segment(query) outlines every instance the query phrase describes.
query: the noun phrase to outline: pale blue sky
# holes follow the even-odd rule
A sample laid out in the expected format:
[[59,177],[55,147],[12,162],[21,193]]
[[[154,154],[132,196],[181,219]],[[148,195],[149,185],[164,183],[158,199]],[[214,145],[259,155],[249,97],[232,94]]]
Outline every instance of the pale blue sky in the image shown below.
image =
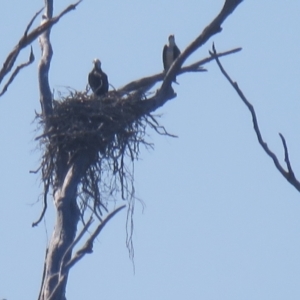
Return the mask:
[[[188,74],[177,77],[180,85],[175,87],[178,96],[157,112],[163,114],[161,122],[169,132],[178,135],[178,139],[162,137],[149,130],[149,140],[155,143],[155,151],[144,150],[135,168],[136,194],[147,204],[143,212],[141,204],[136,204],[134,237],[135,253],[135,275],[125,245],[125,210],[116,216],[107,226],[94,246],[94,253],[86,257],[71,271],[67,293],[67,299],[146,300],[200,300],[300,299],[300,195],[277,171],[257,142],[248,111],[220,73],[214,62],[207,65],[208,73]],[[159,72],[162,68],[161,52],[169,34],[174,32],[179,49],[184,49],[218,13],[224,0],[146,1],[139,0],[117,1],[84,0],[77,8],[62,19],[52,30],[52,40],[54,51],[49,83],[54,91],[65,91],[64,85],[84,90],[94,57],[99,57],[112,85],[118,87],[132,80]],[[295,173],[300,177],[300,84],[299,1],[245,0],[223,25],[223,32],[215,36],[187,61],[192,62],[207,56],[213,41],[221,52],[241,45],[243,51],[221,61],[255,107],[264,138],[283,163],[283,152],[278,131],[286,137]],[[51,200],[45,222],[32,230],[31,223],[36,220],[42,207],[41,202],[35,204],[42,192],[38,177],[28,172],[37,168],[40,154],[34,141],[35,134],[34,111],[40,111],[37,78],[37,64],[41,53],[36,41],[34,47],[36,62],[19,75],[4,97],[0,98],[0,167],[1,171],[0,232],[1,239],[0,258],[0,299],[37,299],[40,285],[45,247],[52,230],[54,216]],[[21,1],[16,0],[1,2],[0,34],[1,40],[0,65],[18,40],[31,17],[43,4],[42,0]],[[56,14],[71,2],[65,0],[55,0]],[[27,59],[29,48],[23,52],[18,62]]]

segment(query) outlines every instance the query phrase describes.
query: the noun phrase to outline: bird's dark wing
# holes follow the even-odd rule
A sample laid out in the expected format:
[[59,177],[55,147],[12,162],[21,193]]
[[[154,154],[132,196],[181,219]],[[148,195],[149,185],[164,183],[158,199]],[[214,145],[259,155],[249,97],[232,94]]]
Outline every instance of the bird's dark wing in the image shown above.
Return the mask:
[[167,70],[168,69],[167,60],[167,53],[168,47],[166,44],[163,49],[162,58],[163,60],[164,70]]
[[93,71],[89,73],[88,80],[90,86],[93,91],[95,91],[99,85],[99,78],[96,76],[95,71]]
[[101,77],[102,85],[101,89],[103,93],[103,94],[107,93],[109,88],[108,78],[106,74],[103,71],[102,73],[102,79]]
[[101,70],[96,70],[94,69],[93,71],[89,73],[88,80],[90,86],[92,90],[96,95],[101,96],[108,92],[109,85],[108,82],[108,78],[106,74]]
[[97,89],[102,85],[102,73],[99,72],[95,70],[94,70],[89,74],[89,78],[88,78],[90,86],[91,86],[92,90]]
[[181,54],[181,52],[177,46],[175,44],[174,49],[174,60],[178,58],[177,57]]

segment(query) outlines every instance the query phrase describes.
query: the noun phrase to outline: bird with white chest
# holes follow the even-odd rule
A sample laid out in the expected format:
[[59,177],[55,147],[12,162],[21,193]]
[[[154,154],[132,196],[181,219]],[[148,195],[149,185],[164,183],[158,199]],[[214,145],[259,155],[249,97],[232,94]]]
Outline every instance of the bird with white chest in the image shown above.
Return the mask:
[[101,61],[98,59],[94,59],[93,64],[94,62],[94,67],[92,71],[89,73],[88,77],[88,81],[91,88],[95,95],[100,96],[102,96],[108,92],[109,85],[108,82],[108,78],[106,74],[102,70],[101,65]]
[[[175,37],[174,35],[170,35],[168,39],[169,43],[169,44],[164,46],[163,51],[163,63],[165,72],[167,72],[170,67],[180,54],[181,53],[175,42]],[[174,81],[176,81],[176,77],[175,76]]]

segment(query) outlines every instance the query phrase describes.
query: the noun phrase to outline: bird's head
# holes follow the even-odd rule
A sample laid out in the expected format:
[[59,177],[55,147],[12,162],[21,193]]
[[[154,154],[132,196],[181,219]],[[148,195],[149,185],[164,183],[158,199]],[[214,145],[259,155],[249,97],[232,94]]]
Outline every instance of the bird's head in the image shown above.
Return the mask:
[[101,70],[101,61],[97,58],[93,60],[93,61],[95,68]]
[[174,45],[175,43],[175,36],[172,34],[171,34],[168,39],[169,40],[169,44]]

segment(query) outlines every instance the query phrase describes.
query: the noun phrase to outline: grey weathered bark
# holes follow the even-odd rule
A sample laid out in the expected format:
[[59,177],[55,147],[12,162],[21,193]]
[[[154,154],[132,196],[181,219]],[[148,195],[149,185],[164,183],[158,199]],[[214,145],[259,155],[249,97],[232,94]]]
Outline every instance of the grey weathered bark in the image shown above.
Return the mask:
[[[68,274],[59,274],[61,267],[69,261],[71,257],[72,251],[67,251],[74,240],[76,235],[77,226],[79,219],[79,211],[76,200],[77,187],[81,177],[89,164],[89,153],[81,153],[70,167],[65,161],[59,161],[59,172],[55,188],[54,198],[54,202],[56,210],[56,219],[54,231],[50,241],[45,260],[45,268],[39,298],[41,300],[61,300],[65,299],[65,293]],[[48,124],[47,120],[52,112],[52,95],[49,83],[49,71],[53,52],[50,40],[50,28],[40,36],[40,42],[42,53],[38,71],[40,91],[40,99],[43,117],[45,121],[46,126],[45,130],[48,130]],[[45,0],[45,4],[46,8],[43,17],[43,23],[51,20],[53,12],[53,0]],[[62,279],[59,283],[60,277]],[[64,275],[63,277],[58,275]]]
[[[82,150],[71,163],[65,155],[60,155],[60,160],[56,162],[56,180],[54,184],[54,203],[56,211],[56,219],[54,231],[50,241],[46,254],[44,272],[39,296],[39,300],[66,300],[65,294],[68,276],[70,268],[77,259],[72,259],[72,251],[76,236],[77,227],[79,220],[80,213],[77,204],[77,191],[80,181],[90,164],[93,156],[88,150]],[[186,50],[185,49],[163,78],[159,75],[159,79],[151,79],[155,82],[164,79],[161,87],[155,95],[146,101],[138,102],[139,111],[145,114],[149,114],[168,101],[176,96],[171,86],[172,79],[174,75],[180,73],[181,67],[186,58],[203,44],[214,34],[221,31],[221,24],[226,18],[238,5],[243,0],[227,0],[220,14]],[[50,129],[51,125],[48,120],[52,113],[52,96],[49,81],[49,71],[53,52],[50,40],[50,34],[51,26],[40,36],[40,41],[42,53],[39,69],[40,101],[45,125],[45,137]],[[47,24],[52,22],[53,0],[45,0],[46,8],[42,23]],[[79,257],[84,252],[88,253],[94,239],[90,239],[81,252],[77,252],[75,256]],[[139,87],[143,89],[143,92],[151,87],[148,81],[146,88],[138,81],[135,84],[135,90],[139,92]],[[99,233],[106,222],[102,222],[95,232],[94,236]],[[120,95],[126,89],[120,88]],[[199,65],[193,67],[197,72]]]
[[65,299],[65,292],[68,274],[60,274],[60,270],[64,270],[64,266],[71,258],[72,251],[67,251],[75,239],[78,221],[79,221],[79,211],[76,200],[77,187],[82,175],[85,171],[89,163],[89,157],[88,153],[82,153],[74,162],[71,167],[69,167],[65,177],[61,179],[57,186],[54,197],[54,202],[56,209],[56,220],[53,234],[49,244],[48,253],[46,257],[45,277],[44,278],[39,299],[41,300],[52,299]]

